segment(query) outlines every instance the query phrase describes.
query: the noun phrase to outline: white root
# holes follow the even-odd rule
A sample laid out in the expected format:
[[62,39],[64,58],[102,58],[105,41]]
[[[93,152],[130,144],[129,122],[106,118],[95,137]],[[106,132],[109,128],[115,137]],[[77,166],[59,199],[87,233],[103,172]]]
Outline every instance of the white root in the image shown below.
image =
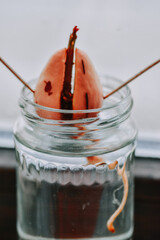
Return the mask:
[[[115,232],[115,228],[114,228],[113,224],[115,220],[122,211],[123,210],[127,200],[128,194],[128,182],[127,175],[125,169],[126,165],[126,161],[121,169],[120,169],[118,164],[118,166],[117,171],[118,175],[122,177],[122,178],[124,189],[123,197],[121,202],[118,208],[108,220],[106,225],[109,231],[113,233]],[[97,166],[101,165],[106,164],[101,157],[94,156],[92,157],[87,157],[88,162],[85,166],[92,164],[95,164],[93,165]],[[108,168],[111,170],[115,169],[118,163],[118,161],[117,160],[112,163],[108,164]]]
[[114,228],[113,224],[115,220],[122,211],[123,210],[127,200],[128,194],[128,182],[127,175],[125,170],[126,164],[126,162],[125,162],[123,167],[120,170],[119,165],[117,171],[119,176],[122,176],[123,186],[124,184],[124,189],[123,198],[119,207],[118,208],[109,219],[106,224],[109,231],[111,231],[113,233],[115,232],[115,228]]

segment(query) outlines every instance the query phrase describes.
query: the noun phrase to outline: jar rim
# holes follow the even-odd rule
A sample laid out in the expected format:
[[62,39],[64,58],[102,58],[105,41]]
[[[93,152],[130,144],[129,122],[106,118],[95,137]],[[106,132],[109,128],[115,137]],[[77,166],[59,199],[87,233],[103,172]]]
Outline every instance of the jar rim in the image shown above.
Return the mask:
[[[115,148],[118,149],[127,145],[135,139],[135,132],[133,128],[131,119],[129,119],[133,103],[130,90],[128,86],[126,86],[103,101],[103,106],[97,109],[77,110],[70,110],[56,109],[40,106],[33,101],[34,94],[25,87],[22,89],[21,96],[19,103],[22,115],[17,122],[22,129],[20,135],[16,135],[18,141],[25,142],[25,145],[42,152],[46,152],[46,145],[47,143],[47,153],[61,154],[63,148],[63,153],[70,155],[70,151],[75,153],[72,155],[80,155],[84,151],[88,156],[101,154],[105,152],[109,152],[114,151]],[[101,77],[104,96],[120,85],[122,81],[112,77],[106,76]],[[33,80],[29,83],[33,90],[35,88],[36,80]],[[41,143],[37,148],[36,141],[43,143],[45,137],[47,139],[43,147]],[[71,118],[66,115],[69,114],[75,114]],[[127,128],[125,123],[130,123]],[[27,136],[31,136],[29,140]],[[27,138],[27,142],[25,141],[25,137]],[[112,147],[109,147],[110,143]],[[47,111],[47,113],[43,111]],[[121,136],[123,137],[116,137]]]
[[[85,113],[95,113],[108,110],[111,109],[117,108],[119,105],[126,101],[131,99],[131,92],[130,88],[126,85],[116,93],[115,93],[108,98],[107,98],[102,101],[108,101],[106,100],[113,97],[111,96],[113,96],[118,93],[120,95],[119,97],[119,101],[112,103],[108,104],[110,105],[105,105],[100,108],[91,109],[79,110],[72,110],[60,109],[52,108],[40,105],[34,102],[29,96],[30,93],[33,94],[26,86],[23,87],[21,91],[20,100],[20,106],[22,107],[21,101],[28,104],[37,109],[37,108],[43,110],[51,112],[62,113],[71,114],[80,113],[78,114]],[[117,78],[108,75],[104,75],[99,79],[109,79],[113,81],[113,82],[116,86],[115,88],[119,86],[124,83],[123,81]],[[37,81],[37,79],[32,79],[34,80],[28,81],[28,85],[30,86],[35,85],[35,84]],[[112,90],[114,90],[113,88]],[[106,83],[105,84],[106,86]]]

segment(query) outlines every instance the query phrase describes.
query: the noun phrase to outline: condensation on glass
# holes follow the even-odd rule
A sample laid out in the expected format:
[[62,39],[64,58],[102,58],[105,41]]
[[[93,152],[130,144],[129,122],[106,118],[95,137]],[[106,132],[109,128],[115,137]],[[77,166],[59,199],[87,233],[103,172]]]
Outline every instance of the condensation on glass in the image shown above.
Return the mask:
[[[20,99],[21,116],[16,122],[14,130],[17,163],[17,228],[20,239],[29,240],[48,239],[77,239],[81,238],[88,239],[129,239],[133,231],[133,157],[135,148],[136,128],[130,116],[133,103],[129,88],[125,87],[109,98],[105,100],[101,109],[92,110],[72,111],[51,109],[37,105],[33,102],[33,95],[28,89],[23,88]],[[57,120],[45,119],[39,116],[40,111],[64,114],[72,114],[77,117],[73,120]],[[122,83],[116,79],[108,77],[102,77],[104,94],[109,92]],[[31,84],[34,89],[36,81],[32,81]],[[110,231],[114,225],[115,232]],[[117,212],[121,207],[119,213],[115,216]]]

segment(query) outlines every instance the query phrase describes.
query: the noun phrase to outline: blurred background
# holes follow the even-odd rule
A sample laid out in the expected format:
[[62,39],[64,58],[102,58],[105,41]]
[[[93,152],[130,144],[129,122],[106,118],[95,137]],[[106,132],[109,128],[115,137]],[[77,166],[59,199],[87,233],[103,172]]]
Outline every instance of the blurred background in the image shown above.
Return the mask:
[[[79,48],[84,50],[91,58],[98,72],[116,77],[125,81],[148,65],[160,58],[160,1],[158,0],[87,0],[33,0],[0,0],[0,54],[19,75],[27,81],[39,76],[44,66],[52,54],[56,51],[67,46],[69,33],[71,33],[73,27],[76,25],[80,28],[76,45]],[[141,138],[156,139],[160,141],[160,65],[159,64],[129,85],[131,89],[134,100],[133,116],[139,128],[139,135]],[[22,85],[0,62],[0,130],[11,131],[14,123],[19,113],[18,100]]]

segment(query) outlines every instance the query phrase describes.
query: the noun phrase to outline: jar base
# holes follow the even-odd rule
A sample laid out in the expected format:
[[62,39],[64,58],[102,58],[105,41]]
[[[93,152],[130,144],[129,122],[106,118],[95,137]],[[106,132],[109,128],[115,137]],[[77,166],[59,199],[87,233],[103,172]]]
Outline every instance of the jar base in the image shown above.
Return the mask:
[[[76,239],[76,240],[80,239],[87,240],[131,240],[132,238],[133,232],[133,228],[131,228],[128,232],[118,235],[112,236],[98,237],[82,238],[73,238],[71,239]],[[61,240],[66,239],[64,240],[69,240],[72,238],[66,238],[60,239],[61,238],[56,238],[52,237],[54,238],[46,237],[48,238],[37,236],[33,236],[25,233],[22,229],[18,223],[17,225],[17,227],[18,237],[19,235],[18,240]]]

